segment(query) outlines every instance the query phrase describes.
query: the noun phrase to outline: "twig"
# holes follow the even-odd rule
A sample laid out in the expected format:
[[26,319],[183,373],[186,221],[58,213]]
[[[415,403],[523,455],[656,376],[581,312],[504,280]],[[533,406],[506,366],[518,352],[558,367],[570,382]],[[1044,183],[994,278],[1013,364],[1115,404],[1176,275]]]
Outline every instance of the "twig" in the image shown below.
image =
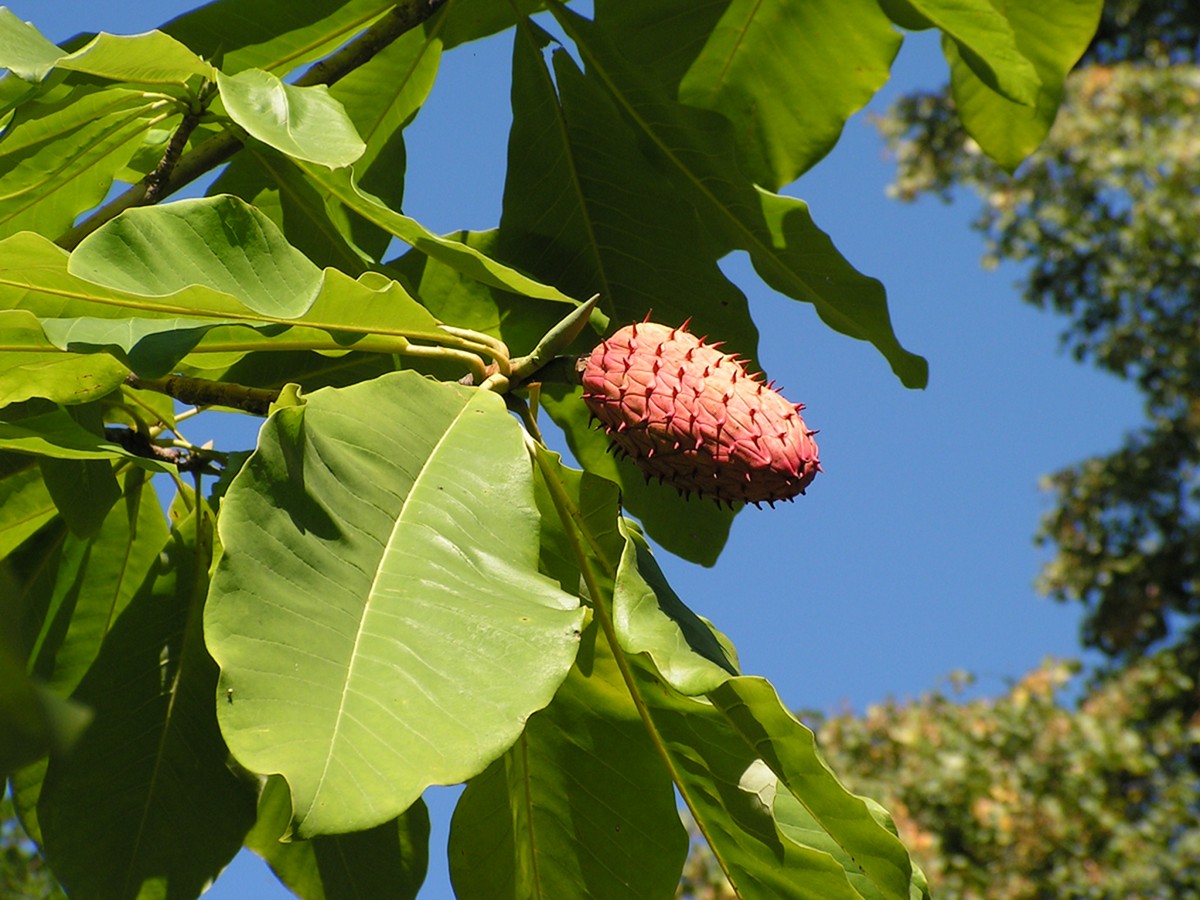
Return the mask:
[[199,406],[219,406],[241,410],[255,415],[266,416],[270,407],[279,397],[279,391],[252,387],[185,376],[171,375],[157,379],[143,379],[132,373],[126,377],[126,382],[130,387],[156,391],[172,397],[184,403]]
[[[243,147],[242,138],[232,131],[225,131],[208,140],[191,152],[177,156],[165,175],[157,174],[163,163],[122,194],[100,208],[58,238],[57,245],[71,251],[88,235],[127,209],[152,204],[173,193],[227,161]],[[317,62],[295,81],[296,86],[332,85],[367,62],[406,32],[427,20],[443,6],[446,0],[403,0],[347,45],[325,59]],[[183,130],[182,124],[176,136]]]

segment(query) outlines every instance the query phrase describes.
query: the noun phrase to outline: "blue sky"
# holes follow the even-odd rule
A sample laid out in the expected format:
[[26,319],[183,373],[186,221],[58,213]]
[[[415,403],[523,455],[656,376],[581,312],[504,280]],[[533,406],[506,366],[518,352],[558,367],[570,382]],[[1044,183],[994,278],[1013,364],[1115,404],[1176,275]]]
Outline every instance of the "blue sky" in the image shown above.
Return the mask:
[[[1021,303],[1016,286],[1018,268],[981,269],[982,240],[967,227],[978,203],[969,195],[950,207],[934,200],[902,205],[884,196],[892,171],[880,139],[861,113],[850,121],[836,151],[786,191],[809,201],[815,220],[857,268],[884,281],[900,342],[930,360],[930,386],[923,391],[904,390],[874,348],[836,334],[820,323],[811,307],[774,294],[735,256],[725,266],[746,293],[761,334],[760,363],[791,399],[805,402],[808,424],[818,429],[824,473],[797,503],[741,513],[719,564],[709,570],[660,554],[662,566],[680,597],[726,632],[738,647],[744,672],[768,676],[791,707],[860,710],[889,696],[908,697],[943,684],[951,670],[970,670],[980,677],[975,692],[993,694],[1047,656],[1078,656],[1079,607],[1041,599],[1032,588],[1042,558],[1031,537],[1050,500],[1037,487],[1040,477],[1085,456],[1108,452],[1141,418],[1135,391],[1115,379],[1074,363],[1057,348],[1062,320]],[[409,159],[405,212],[438,231],[492,228],[498,221],[508,120],[508,38],[458,47],[444,58],[435,93],[407,134]],[[194,4],[177,0],[150,3],[109,0],[12,0],[10,8],[57,41],[83,30],[145,32]],[[900,92],[940,86],[946,76],[936,37],[908,36],[890,82],[865,112],[882,112]],[[243,853],[207,896],[221,900],[290,896],[256,858]],[[433,860],[423,899],[450,897],[444,848],[454,791],[433,791]],[[211,435],[221,447],[223,426],[216,426]]]

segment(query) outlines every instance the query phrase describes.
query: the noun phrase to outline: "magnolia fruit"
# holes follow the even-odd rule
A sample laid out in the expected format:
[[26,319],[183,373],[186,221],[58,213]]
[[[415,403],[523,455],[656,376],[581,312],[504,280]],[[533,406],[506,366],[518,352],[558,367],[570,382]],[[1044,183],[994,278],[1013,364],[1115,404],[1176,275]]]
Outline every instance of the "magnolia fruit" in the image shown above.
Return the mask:
[[802,494],[820,470],[818,447],[800,414],[803,404],[791,404],[758,374],[747,374],[743,362],[687,332],[686,325],[676,328],[645,321],[622,328],[592,351],[582,372],[583,396],[590,411],[606,430],[616,450],[628,456],[650,477],[671,484],[686,496],[695,493],[723,502],[772,503]]

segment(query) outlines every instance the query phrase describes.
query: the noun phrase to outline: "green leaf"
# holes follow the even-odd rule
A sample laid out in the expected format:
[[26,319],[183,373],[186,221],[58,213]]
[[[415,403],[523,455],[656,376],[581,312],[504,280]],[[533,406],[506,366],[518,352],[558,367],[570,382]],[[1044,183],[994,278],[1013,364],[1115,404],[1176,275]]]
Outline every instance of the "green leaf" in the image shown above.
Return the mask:
[[308,310],[322,286],[323,272],[287,242],[272,221],[239,198],[225,195],[126,210],[82,240],[71,255],[67,270],[73,275],[111,289],[152,297],[168,297],[196,284],[237,299],[246,308],[270,317],[295,318]]
[[557,4],[550,9],[584,56],[588,77],[600,83],[632,127],[640,142],[683,198],[687,198],[715,242],[715,259],[737,249],[746,250],[759,274],[771,287],[790,297],[812,303],[825,322],[842,333],[875,344],[905,386],[923,387],[929,373],[925,360],[903,349],[893,333],[882,284],[855,271],[813,222],[804,202],[760,189],[740,174],[730,122],[719,114],[682,105],[668,98],[660,87],[634,68],[600,28]]
[[193,76],[209,79],[215,78],[216,70],[177,40],[159,31],[152,31],[144,34],[126,36],[101,33],[83,48],[58,62],[58,67],[116,81],[161,85],[182,85]]
[[681,824],[669,774],[648,736],[611,653],[594,623],[585,631],[579,659],[549,707],[533,715],[516,745],[468,785],[454,812],[449,845],[451,876],[457,898],[522,899],[531,897],[666,898],[673,896],[687,850],[687,835]]
[[[786,0],[736,0],[727,4],[700,4],[679,0],[672,9],[636,4],[604,7],[604,21],[611,26],[612,12],[622,16],[621,32],[637,36],[631,45],[621,41],[630,59],[641,65],[662,66],[664,85],[678,85],[678,99],[685,104],[720,112],[733,123],[739,163],[752,181],[773,190],[790,183],[833,148],[847,119],[866,104],[887,79],[901,41],[874,0],[812,0],[799,4]],[[701,48],[684,72],[676,71],[684,56],[695,46]],[[664,44],[682,48],[678,54],[662,54]]]
[[6,8],[0,6],[0,68],[5,68],[24,81],[41,81],[65,54],[61,49],[42,35],[33,25],[20,19]]
[[55,237],[70,228],[78,215],[103,201],[115,176],[122,171],[155,128],[164,128],[181,115],[173,102],[122,86],[102,86],[88,83],[58,86],[17,109],[0,143],[0,238],[26,229]]
[[112,459],[122,458],[153,471],[169,471],[170,467],[165,463],[132,454],[120,446],[80,426],[64,408],[58,408],[29,415],[16,414],[11,407],[0,411],[4,418],[0,418],[0,449],[59,459],[81,460]]
[[[81,537],[89,537],[97,531],[112,507],[122,495],[110,462],[106,460],[73,460],[46,458],[41,460],[43,480],[61,515],[73,533]],[[90,433],[99,437],[104,435],[104,424],[101,410],[96,403],[65,408],[66,413]]]
[[482,283],[529,297],[573,304],[578,302],[553,287],[541,283],[488,257],[464,243],[435,235],[414,220],[391,209],[379,199],[363,191],[354,181],[352,173],[346,169],[325,171],[303,163],[297,163],[309,179],[356,213],[429,256]]
[[62,696],[73,692],[97,656],[103,640],[156,565],[169,532],[157,495],[145,471],[131,468],[121,477],[122,501],[114,505],[95,534],[85,539],[69,533],[43,533],[12,556],[12,574],[21,581],[21,590],[30,606],[29,619],[42,624],[30,646],[31,670]]
[[20,454],[0,453],[0,559],[4,559],[44,525],[57,515],[57,510],[45,486],[37,460],[33,457]]
[[538,525],[529,461],[519,427],[493,393],[433,382],[411,372],[400,372],[346,389],[314,391],[303,406],[278,411],[262,429],[258,449],[234,481],[222,503],[221,534],[225,551],[217,570],[205,622],[210,650],[222,667],[222,690],[234,689],[235,703],[219,705],[223,731],[237,760],[253,771],[283,774],[291,789],[300,836],[370,828],[401,813],[430,785],[456,783],[476,774],[514,742],[529,714],[548,703],[576,654],[582,609],[537,569]]
[[630,654],[647,653],[657,670],[674,689],[685,695],[704,694],[739,673],[710,627],[685,605],[667,582],[650,551],[648,543],[637,531],[622,522],[621,531],[626,541],[617,572],[613,597],[613,623],[622,650]]
[[[758,678],[732,677],[712,693],[712,703],[683,696],[635,664],[635,687],[647,708],[654,734],[672,764],[678,789],[739,896],[748,900],[792,898],[858,900],[862,897],[908,899],[911,870],[906,851],[895,836],[877,823],[864,802],[845,791],[816,754],[811,734],[783,708],[770,685]],[[801,829],[794,814],[797,804],[812,816]]]
[[103,354],[79,355],[65,352],[47,339],[37,317],[25,310],[0,310],[0,408],[34,398],[44,398],[60,404],[71,405],[87,402],[109,394],[121,384],[129,371],[119,360]]
[[330,96],[328,87],[321,85],[299,87],[282,82],[277,76],[260,69],[246,69],[232,76],[218,71],[217,81],[223,105],[230,118],[258,140],[290,156],[333,168],[348,166],[362,155],[365,146],[341,104]]
[[908,897],[913,869],[903,846],[893,832],[879,822],[864,800],[848,793],[818,754],[812,733],[791,715],[768,682],[757,678],[730,679],[708,696],[741,738],[758,753],[765,766],[760,768],[765,786],[776,781],[774,813],[783,833],[798,843],[825,851],[841,864],[853,886],[864,896]]
[[998,93],[980,78],[959,45],[948,38],[943,38],[943,50],[951,67],[951,89],[958,112],[967,131],[985,153],[1010,172],[1041,143],[1052,125],[1062,98],[1066,75],[1087,47],[1097,28],[1103,0],[1066,0],[1060,3],[1046,3],[1035,0],[1011,0],[1004,5],[1004,12],[1015,35],[1017,47],[1033,64],[1042,85],[1032,106],[1015,103]]
[[365,831],[319,836],[307,841],[279,839],[290,827],[292,808],[286,781],[273,775],[264,786],[258,802],[258,820],[246,840],[246,846],[264,859],[285,886],[303,900],[363,900],[380,897],[411,900],[416,897],[427,870],[430,821],[426,805],[419,799],[399,817]]
[[162,566],[121,614],[74,697],[92,707],[96,718],[67,758],[51,760],[37,808],[45,851],[56,875],[72,895],[123,898],[169,895],[196,897],[233,857],[254,820],[254,795],[230,770],[214,716],[216,668],[205,652],[201,632],[201,612],[211,554],[209,513],[198,531],[194,513],[170,536]]
[[1035,105],[1041,83],[1034,65],[1021,53],[1012,27],[1002,11],[989,0],[885,0],[880,4],[892,20],[905,28],[924,28],[935,26],[955,44],[963,60],[988,87],[1014,103],[1026,106]]
[[222,70],[230,74],[252,67],[268,70],[282,77],[305,63],[332,52],[359,33],[364,26],[393,7],[396,0],[256,0],[252,15],[248,15],[244,0],[216,0],[185,13],[164,25],[162,30],[186,45],[203,58],[219,60]]
[[26,675],[21,658],[6,646],[0,644],[0,778],[35,762],[48,754],[64,755],[77,740],[90,721],[90,712],[86,707],[60,697]]

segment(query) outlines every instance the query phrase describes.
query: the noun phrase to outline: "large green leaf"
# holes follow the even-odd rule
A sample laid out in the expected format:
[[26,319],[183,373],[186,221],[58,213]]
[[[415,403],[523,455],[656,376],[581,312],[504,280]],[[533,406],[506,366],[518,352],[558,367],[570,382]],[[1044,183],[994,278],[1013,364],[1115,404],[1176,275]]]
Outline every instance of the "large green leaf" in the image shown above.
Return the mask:
[[198,530],[194,512],[171,536],[164,550],[165,562],[122,613],[74,696],[91,707],[96,717],[68,757],[51,760],[37,806],[45,850],[56,875],[73,895],[113,898],[197,896],[236,853],[254,820],[254,793],[231,772],[213,713],[217,670],[205,652],[201,632],[201,615],[211,554],[211,515]]
[[[712,694],[712,702],[680,695],[638,664],[633,667],[635,689],[648,710],[653,734],[670,760],[678,788],[720,864],[742,898],[826,900],[872,898],[910,899],[911,864],[899,839],[876,821],[865,803],[846,792],[816,754],[810,733],[785,710],[770,685],[758,678],[730,678]],[[806,827],[798,827],[797,806],[807,811]]]
[[470,781],[456,808],[452,824],[449,851],[452,880],[459,900],[476,898],[587,897],[639,900],[674,897],[687,847],[687,836],[679,818],[669,773],[648,737],[609,647],[594,624],[585,632],[579,659],[549,707],[533,715],[516,745],[483,773]]
[[[658,321],[679,323],[691,316],[700,332],[719,333],[731,348],[753,358],[758,339],[743,294],[719,271],[711,241],[695,221],[694,213],[646,159],[605,94],[581,75],[565,54],[556,53],[553,79],[539,52],[545,37],[533,26],[520,27],[514,44],[513,125],[509,143],[509,164],[498,245],[505,258],[545,280],[580,296],[598,292],[615,325],[643,319],[651,310]],[[576,395],[562,403],[550,398],[546,407],[565,431],[573,453],[589,470],[621,484],[627,507],[664,547],[690,560],[712,564],[726,539],[733,513],[708,504],[687,506],[672,488],[644,484],[644,475],[631,464],[617,462],[609,452],[607,438],[592,427],[590,416]],[[579,352],[589,352],[597,336],[588,329],[580,340]]]
[[217,71],[180,42],[161,32],[153,31],[143,34],[128,36],[101,33],[82,49],[59,61],[58,67],[116,81],[161,85],[182,85],[195,75],[211,80]]
[[239,300],[248,310],[276,318],[296,318],[310,308],[322,286],[323,272],[288,243],[272,221],[239,198],[227,195],[126,210],[81,241],[69,258],[68,271],[75,276],[115,290],[151,297],[168,297],[196,284]]
[[231,486],[222,504],[221,533],[224,548],[205,618],[209,647],[222,668],[222,690],[233,690],[233,703],[219,705],[222,728],[237,759],[252,771],[283,774],[292,793],[300,836],[370,828],[401,813],[430,785],[456,783],[477,774],[513,743],[530,713],[548,704],[576,654],[582,613],[576,600],[537,572],[538,524],[530,467],[520,430],[499,397],[489,392],[433,382],[411,372],[401,372],[346,389],[317,390],[303,405],[274,413],[261,434],[258,449]]
[[1087,47],[1096,29],[1103,4],[1102,0],[1063,0],[1057,3],[1047,3],[1036,0],[1009,0],[1002,9],[1015,35],[1017,48],[1034,64],[1041,86],[1032,105],[1019,104],[998,93],[980,78],[959,44],[947,37],[943,38],[943,49],[951,67],[951,88],[957,110],[965,128],[986,154],[1010,172],[1041,143],[1052,125],[1062,98],[1066,75]]
[[[718,111],[733,123],[739,163],[752,181],[773,190],[790,183],[832,149],[850,115],[862,108],[885,82],[901,42],[874,0],[740,0],[700,3],[677,0],[664,9],[662,4],[602,4],[598,16],[611,26],[616,15],[621,17],[620,32],[634,39],[622,42],[623,52],[638,65],[659,66],[665,84],[678,87],[678,99],[693,106]],[[685,72],[673,70],[689,56],[694,56]],[[662,53],[664,44],[675,48],[672,53]]]
[[1020,51],[1013,29],[1002,10],[990,0],[881,0],[880,5],[892,20],[903,27],[916,30],[936,26],[955,44],[962,59],[980,79],[992,89],[1017,104],[1032,106],[1036,100],[1040,82],[1036,68]]
[[414,900],[427,871],[430,821],[424,801],[418,800],[398,818],[364,831],[314,837],[310,840],[279,840],[290,828],[292,813],[290,795],[283,779],[273,775],[264,786],[258,802],[258,820],[246,840],[246,846],[262,857],[287,888],[303,900],[373,900],[385,897],[395,900]]
[[323,85],[300,87],[283,82],[277,76],[260,69],[245,69],[232,76],[218,72],[217,80],[223,105],[230,118],[256,139],[290,156],[333,168],[349,165],[361,156],[365,146],[341,104],[330,96],[328,87]]
[[123,170],[154,128],[166,128],[180,113],[173,102],[130,87],[64,83],[18,108],[0,144],[0,237],[26,229],[54,237],[67,230],[78,215],[104,200],[116,174]]
[[672,687],[684,694],[695,695],[708,692],[738,673],[737,668],[709,626],[687,607],[669,585],[653,557],[645,538],[626,523],[621,523],[625,544],[616,575],[612,616],[617,637],[623,651],[630,654],[645,653],[653,660],[656,669]]
[[636,135],[680,195],[688,200],[716,243],[715,257],[740,249],[747,251],[756,270],[771,287],[790,297],[812,303],[823,320],[837,331],[875,344],[906,387],[924,387],[928,374],[926,361],[902,348],[893,332],[882,284],[855,271],[814,223],[804,202],[759,188],[740,173],[731,123],[721,114],[682,105],[668,96],[663,85],[642,75],[612,42],[612,33],[562,7],[553,6],[555,17],[578,47],[586,63],[588,77],[603,86]]

